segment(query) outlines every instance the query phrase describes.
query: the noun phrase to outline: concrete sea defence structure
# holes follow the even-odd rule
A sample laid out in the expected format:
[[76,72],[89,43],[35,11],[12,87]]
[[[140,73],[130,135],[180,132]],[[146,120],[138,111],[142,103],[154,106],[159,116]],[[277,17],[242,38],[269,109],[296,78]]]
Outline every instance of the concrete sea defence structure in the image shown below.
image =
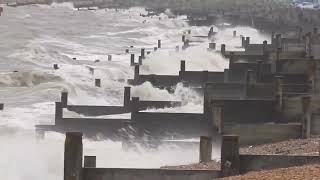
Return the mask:
[[[123,105],[112,106],[72,105],[68,103],[68,93],[63,91],[61,101],[56,103],[56,120],[54,125],[37,125],[37,131],[41,136],[46,131],[70,132],[81,131],[85,136],[93,137],[98,133],[104,133],[104,138],[120,141],[127,145],[131,146],[130,142],[146,142],[150,144],[159,144],[169,137],[175,139],[190,138],[203,136],[201,146],[203,152],[199,161],[208,161],[210,141],[221,137],[230,139],[233,148],[228,147],[227,149],[236,149],[240,145],[270,142],[296,138],[306,138],[319,133],[318,112],[318,69],[319,35],[316,26],[310,25],[303,29],[289,25],[285,25],[277,30],[276,25],[272,24],[266,31],[277,31],[270,36],[271,41],[261,41],[261,44],[252,44],[253,37],[242,37],[238,40],[243,44],[244,52],[231,51],[227,45],[221,46],[220,52],[224,57],[229,58],[229,67],[222,71],[188,71],[188,64],[182,59],[179,70],[175,75],[168,75],[140,74],[140,69],[144,61],[143,57],[147,56],[150,49],[141,49],[139,61],[133,63],[135,77],[128,82],[133,86],[145,82],[150,82],[153,86],[173,92],[179,82],[203,96],[204,113],[143,112],[151,108],[177,107],[181,105],[181,101],[143,101],[136,97],[131,97],[129,87],[125,87]],[[66,170],[65,175],[72,174],[70,178],[80,179],[82,174],[74,171],[83,171],[86,177],[101,179],[106,178],[141,179],[141,176],[149,177],[153,179],[192,178],[204,179],[238,174],[253,170],[260,170],[268,167],[273,168],[304,164],[306,162],[316,162],[317,157],[310,157],[264,156],[246,156],[235,152],[222,151],[230,155],[223,156],[227,161],[223,160],[221,172],[215,171],[183,171],[155,170],[145,171],[140,169],[134,170],[112,169],[97,169],[89,170],[85,168],[94,168],[96,159],[92,156],[84,158],[86,167],[82,169],[82,154],[80,162],[78,154],[72,148],[80,149],[79,145],[81,133],[67,133],[67,137],[76,136],[76,142],[71,145],[71,149],[65,151],[67,159],[72,158],[65,163]],[[97,117],[98,116],[131,113],[129,118],[119,118]],[[64,117],[64,111],[69,111],[81,114],[82,118],[70,118]],[[101,88],[104,83],[104,79],[93,78],[92,85]],[[182,49],[186,50],[195,43],[191,40],[184,39]],[[210,39],[209,51],[218,52],[214,39]],[[156,47],[159,51],[166,46],[165,42],[158,41]],[[192,23],[200,24],[204,23],[203,19],[192,18]],[[52,67],[56,70],[65,68],[58,63]],[[207,36],[201,38],[210,38],[213,33],[210,28]],[[223,18],[231,21],[236,19],[227,15]],[[238,134],[239,139],[228,134]],[[70,164],[78,164],[77,167],[70,167]],[[91,67],[90,72],[95,73],[95,69]],[[72,156],[79,159],[75,163]],[[112,61],[113,59],[108,55],[108,61]],[[293,36],[286,32],[295,32]],[[233,32],[233,36],[237,36],[237,32]],[[129,135],[133,135],[134,139],[130,139]],[[150,139],[143,139],[147,135]],[[121,130],[126,129],[126,134]],[[134,128],[133,132],[127,132]],[[257,166],[257,162],[263,165]]]
[[[128,81],[133,85],[149,81],[156,87],[167,89],[171,88],[179,83],[184,83],[186,87],[197,90],[204,98],[204,112],[196,114],[188,113],[173,113],[139,112],[151,106],[158,108],[179,105],[181,102],[161,101],[145,101],[141,103],[139,98],[134,97],[130,100],[130,88],[126,87],[124,93],[124,106],[101,107],[68,105],[66,91],[61,94],[61,102],[56,102],[56,124],[52,126],[41,125],[37,126],[40,134],[48,130],[67,132],[65,152],[65,179],[71,178],[80,179],[171,179],[210,179],[231,176],[257,170],[280,168],[319,162],[319,156],[254,155],[239,154],[239,146],[250,144],[259,144],[297,138],[308,138],[312,135],[319,135],[318,114],[319,104],[317,96],[319,89],[317,81],[318,73],[317,62],[319,57],[311,52],[317,52],[319,35],[316,28],[311,33],[307,33],[299,40],[296,34],[292,37],[284,37],[280,34],[272,35],[271,45],[264,41],[260,44],[250,44],[250,38],[246,38],[244,50],[240,52],[228,51],[226,46],[221,46],[220,53],[229,59],[229,68],[221,72],[195,71],[186,71],[186,61],[181,61],[179,74],[175,75],[139,75],[139,65],[134,66],[134,79]],[[68,132],[69,131],[80,131],[89,137],[98,132],[104,132],[106,138],[124,142],[124,148],[132,148],[135,143],[161,144],[169,136],[177,139],[197,137],[201,136],[199,162],[211,161],[212,143],[213,139],[221,138],[221,170],[175,170],[153,169],[119,169],[95,168],[94,157],[85,157],[86,167],[82,167],[82,145],[79,141],[82,137],[82,133]],[[63,118],[63,108],[90,116],[131,112],[131,119],[80,118]],[[135,129],[133,133],[134,139],[130,139],[127,135],[119,130],[124,128]],[[146,134],[150,137],[147,141],[143,138]],[[76,145],[72,143],[68,144],[74,137]]]
[[[186,180],[195,180],[199,179],[204,180],[209,180],[222,177],[226,177],[245,173],[251,171],[270,169],[283,168],[308,164],[317,163],[320,161],[319,156],[310,156],[306,155],[302,156],[292,155],[255,155],[239,154],[239,137],[234,135],[225,135],[222,137],[221,150],[221,170],[183,170],[161,169],[137,169],[115,168],[96,168],[96,156],[83,156],[82,134],[78,132],[68,132],[66,134],[64,154],[64,179],[67,180],[71,179],[94,180],[105,180],[110,179],[115,180],[140,179],[157,179],[161,180],[165,179]],[[211,137],[200,137],[199,160],[201,162],[207,162],[211,160],[211,152],[212,150]]]
[[[124,91],[124,101],[123,106],[90,106],[68,105],[67,100],[68,92],[62,92],[61,102],[56,102],[56,112],[55,125],[37,125],[37,131],[41,134],[49,129],[60,132],[75,131],[80,131],[89,136],[93,136],[98,132],[102,132],[108,138],[127,141],[128,137],[119,130],[124,129],[128,132],[132,128],[136,131],[132,134],[139,139],[147,134],[152,139],[160,140],[166,137],[179,138],[190,138],[202,136],[214,135],[235,134],[241,135],[241,144],[256,144],[295,138],[307,137],[318,132],[317,111],[319,104],[316,95],[319,91],[317,80],[318,70],[317,65],[319,37],[318,31],[315,27],[312,33],[307,33],[302,36],[297,31],[293,36],[284,37],[280,34],[271,33],[271,44],[264,40],[261,44],[250,44],[250,37],[240,38],[244,47],[244,51],[228,51],[226,46],[222,44],[220,54],[229,59],[229,68],[221,72],[197,71],[187,71],[185,60],[180,61],[180,71],[175,75],[141,75],[139,70],[140,64],[134,64],[134,79],[128,80],[129,84],[134,85],[150,82],[153,86],[171,91],[179,82],[196,91],[204,97],[203,113],[191,113],[139,112],[151,108],[159,108],[179,106],[182,102],[164,101],[140,101],[138,97],[130,98],[130,87],[126,87]],[[131,117],[122,119],[89,117],[124,113],[131,113]],[[64,118],[63,109],[76,112],[88,116],[83,118]],[[101,80],[96,79],[95,86],[101,86]],[[141,48],[141,57],[145,56],[145,49]]]

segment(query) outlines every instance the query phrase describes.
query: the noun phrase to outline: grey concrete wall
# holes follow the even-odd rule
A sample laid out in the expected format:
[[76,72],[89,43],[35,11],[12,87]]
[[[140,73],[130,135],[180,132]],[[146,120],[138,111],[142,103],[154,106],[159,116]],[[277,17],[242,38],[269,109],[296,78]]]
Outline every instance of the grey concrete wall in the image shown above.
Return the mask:
[[206,82],[207,77],[206,76],[204,72],[202,71],[181,71],[180,70],[179,75],[182,81],[185,81],[189,83],[189,85],[194,86],[200,86],[205,82]]
[[231,82],[233,83],[208,83],[205,88],[205,100],[220,99],[241,99],[245,98],[258,99],[273,99],[275,94],[275,89],[273,84],[263,83],[257,83],[248,85],[248,86],[244,83],[235,83]]
[[[283,113],[284,117],[289,121],[294,122],[300,122],[302,113],[302,106],[301,97],[286,97],[283,102],[284,106]],[[320,99],[318,98],[312,98],[311,103],[311,112],[316,112],[320,107]]]
[[275,75],[282,76],[283,78],[283,83],[286,84],[305,84],[307,81],[307,75],[305,74],[288,74],[278,73],[276,74],[264,74],[261,79],[261,81],[266,83],[269,82],[274,82],[275,77],[274,77]]
[[262,83],[257,83],[255,84],[250,84],[247,89],[247,96],[248,98],[259,99],[273,99],[275,96],[275,89],[274,84]]
[[240,98],[245,96],[245,84],[237,83],[208,83],[204,92],[205,94],[206,99],[208,99],[208,100],[217,98],[224,99],[240,99]]
[[127,109],[122,106],[90,106],[72,105],[68,105],[67,108],[69,111],[78,112],[76,113],[82,114],[86,116],[97,116],[104,115],[117,114],[121,114],[125,113],[130,112],[130,109]]
[[266,123],[264,124],[225,124],[224,129],[224,134],[235,134],[239,135],[240,139],[240,144],[243,145],[247,145],[260,144],[280,141],[284,140],[300,138],[301,136],[301,124],[282,124]]
[[[245,48],[245,53],[246,51],[249,55],[250,53],[261,54],[262,56],[263,52],[263,45],[261,41],[261,44],[248,44]],[[267,44],[266,51],[274,51],[275,49],[274,45],[270,44]]]
[[320,157],[318,156],[297,156],[277,155],[240,155],[240,173],[242,174],[251,171],[267,170],[279,168],[285,168],[295,166],[299,166],[311,163],[319,163],[320,161]]
[[223,82],[224,80],[224,72],[212,72],[194,71],[181,71],[180,70],[179,75],[183,81],[187,81],[191,86],[202,86],[205,82],[209,81],[210,82]]
[[[257,60],[264,60],[265,58],[265,56],[261,54],[258,54],[250,52],[239,51],[235,51],[233,57],[234,60],[241,60],[247,62],[257,62]],[[230,58],[231,57],[230,53],[232,53],[227,51],[226,52],[224,56],[227,58]]]
[[307,59],[281,59],[279,63],[281,64],[281,71],[282,73],[293,74],[305,74],[309,71],[307,71],[308,66]]
[[140,130],[138,131],[143,131],[143,133],[158,137],[159,136],[174,137],[178,138],[178,137],[182,138],[187,137],[196,137],[205,136],[211,133],[211,127],[210,122],[204,119],[203,114],[189,113],[161,113],[141,112],[136,113],[132,113],[131,118],[134,124],[133,126]]
[[138,106],[139,106],[138,109],[140,110],[144,110],[153,108],[160,109],[158,108],[174,107],[181,106],[181,101],[139,101]]
[[[253,74],[255,80],[256,76],[256,73],[259,67],[258,63],[230,63],[229,66],[229,81],[234,81],[236,82],[241,81],[245,81],[245,76],[248,70],[252,70],[254,72]],[[263,63],[261,67],[261,74],[266,74],[271,72],[271,66],[272,65]]]
[[208,72],[208,82],[223,82],[224,80],[224,72]]
[[[242,124],[251,123],[259,123],[272,122],[274,121],[273,117],[273,113],[274,101],[270,100],[218,100],[214,100],[214,102],[218,102],[219,101],[223,103],[222,120],[225,124],[232,123]],[[211,107],[215,106],[213,104]]]
[[169,87],[174,86],[179,82],[181,82],[181,80],[179,76],[171,75],[139,75],[139,77],[136,81],[136,84],[141,84],[148,81],[155,86],[160,87]]
[[220,172],[211,170],[176,170],[154,169],[118,169],[98,168],[83,168],[84,180],[212,180],[220,176]]
[[[131,104],[127,107],[121,106],[95,106],[75,105],[68,105],[67,108],[70,111],[76,112],[83,115],[88,116],[98,116],[103,115],[120,114],[127,113],[131,112]],[[157,108],[174,107],[181,106],[181,102],[177,101],[139,101],[136,105],[138,110],[144,110],[152,108],[159,109]]]

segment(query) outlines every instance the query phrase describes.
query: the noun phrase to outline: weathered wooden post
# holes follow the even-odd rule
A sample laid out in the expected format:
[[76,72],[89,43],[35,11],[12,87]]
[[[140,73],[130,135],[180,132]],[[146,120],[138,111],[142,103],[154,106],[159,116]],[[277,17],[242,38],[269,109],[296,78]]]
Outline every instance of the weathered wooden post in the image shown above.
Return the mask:
[[56,125],[62,122],[63,116],[63,111],[62,102],[55,102],[55,125]]
[[78,132],[67,132],[66,135],[65,143],[64,156],[64,180],[83,180],[82,177],[82,166],[83,150],[82,137],[82,133]]
[[225,43],[224,45],[223,43],[221,46],[221,54],[224,55],[225,55],[226,47]]
[[135,62],[134,63],[135,59],[135,55],[133,54],[131,54],[130,59],[130,66],[134,66]]
[[93,76],[94,72],[94,68],[90,67],[89,68],[90,75],[91,73]]
[[143,58],[140,56],[138,58],[138,64],[141,65],[143,64],[142,61]]
[[258,60],[257,63],[256,77],[256,81],[259,82],[261,81],[263,68],[263,61],[262,60]]
[[180,48],[178,44],[175,48],[175,51],[178,52],[180,51]]
[[308,62],[308,72],[307,70],[308,76],[308,80],[311,84],[311,89],[312,93],[316,93],[316,81],[317,67],[317,63],[313,56],[311,56],[309,61]]
[[108,55],[108,61],[112,61],[112,55]]
[[210,44],[209,42],[209,50],[215,50],[216,48],[216,43],[211,42]]
[[303,32],[301,25],[300,27],[299,25],[298,30],[298,35],[299,43],[301,41]]
[[58,64],[54,64],[53,66],[54,70],[55,70],[59,69]]
[[240,173],[240,164],[239,145],[239,137],[235,135],[223,135],[222,139],[221,152],[221,173],[222,177],[232,176],[237,175]]
[[212,105],[212,110],[211,108],[212,115],[208,118],[211,118],[212,123],[213,127],[213,130],[219,133],[219,134],[223,134],[224,130],[223,113],[223,106],[224,106],[223,102],[215,100],[214,99],[211,103]]
[[202,163],[206,163],[211,161],[212,159],[212,138],[210,137],[205,136],[201,136],[200,138],[200,142],[199,157],[199,162]]
[[141,48],[141,56],[140,56],[143,60],[145,57],[145,49],[143,48]]
[[185,72],[185,68],[186,70],[185,65],[185,60],[181,60],[180,63],[180,72]]
[[312,42],[311,37],[311,32],[310,32],[306,34],[305,44],[305,48],[306,56],[308,57],[312,56],[312,51],[311,40]]
[[96,156],[84,156],[84,168],[96,168]]
[[101,79],[95,79],[95,86],[97,87],[101,87]]
[[246,44],[246,41],[244,36],[242,36],[241,39],[241,47],[244,48],[245,48]]
[[233,31],[233,37],[236,37],[237,32],[235,31]]
[[250,37],[246,37],[246,41],[245,48],[247,48],[249,46],[250,42]]
[[229,82],[229,69],[224,69],[224,81],[225,83]]
[[246,75],[246,80],[245,80],[247,85],[251,84],[253,81],[253,76],[252,78],[253,72],[252,70],[247,70]]
[[250,86],[252,82],[253,77],[252,79],[253,71],[251,70],[247,70],[245,77],[245,85],[246,85],[245,89],[245,93],[244,97],[249,97],[250,93]]
[[213,33],[213,27],[210,27],[210,29],[208,33],[208,39],[210,39],[212,37]]
[[207,71],[203,71],[203,87],[208,81],[208,76],[209,72],[206,70]]
[[158,40],[158,48],[161,48],[161,40]]
[[281,40],[282,42],[281,38],[281,34],[277,34],[276,37],[276,43],[275,41],[277,50],[278,48],[282,48],[282,45]]
[[124,106],[127,110],[130,106],[131,104],[130,98],[131,100],[131,87],[124,87]]
[[[271,44],[274,45],[275,45],[276,42],[275,37],[275,32],[272,32],[271,39]],[[276,46],[275,48],[277,48]]]
[[139,73],[140,69],[139,71],[139,65],[135,65],[134,72],[134,80],[138,80],[139,78]]
[[311,96],[303,96],[302,99],[302,122],[301,120],[302,126],[302,138],[310,138],[311,134]]
[[275,96],[277,104],[276,105],[276,112],[280,114],[282,113],[283,109],[283,76],[275,76]]
[[282,48],[277,48],[276,51],[276,62],[274,63],[275,67],[275,72],[278,73],[282,71],[282,62],[280,60],[280,55],[282,51]]
[[184,50],[188,48],[189,46],[189,40],[188,39],[184,41],[184,44],[182,48]]
[[231,66],[231,64],[235,63],[235,57],[234,56],[235,52],[230,52],[229,63],[229,69]]
[[263,56],[267,56],[268,48],[267,41],[265,41],[267,40],[263,41],[263,45],[262,49],[263,53]]
[[139,97],[132,97],[132,102],[131,106],[132,112],[133,113],[139,112],[139,100],[140,102]]
[[62,91],[61,94],[61,106],[64,108],[66,108],[68,104],[68,92],[66,91]]

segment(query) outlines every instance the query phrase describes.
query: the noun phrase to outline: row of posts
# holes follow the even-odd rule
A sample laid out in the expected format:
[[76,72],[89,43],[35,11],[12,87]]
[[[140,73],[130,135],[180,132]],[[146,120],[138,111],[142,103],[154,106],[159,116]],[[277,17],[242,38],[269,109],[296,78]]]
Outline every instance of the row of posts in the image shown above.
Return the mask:
[[[82,161],[84,164],[83,168],[96,168],[96,156],[84,156],[84,163],[83,160],[83,147],[82,138],[83,134],[79,132],[67,132],[66,134],[64,152],[64,180],[83,180]],[[239,143],[239,137],[234,135],[222,135],[221,154],[221,173],[222,177],[230,176],[239,174],[240,166]],[[212,160],[212,137],[200,136],[199,156],[199,160],[202,164],[208,162]]]

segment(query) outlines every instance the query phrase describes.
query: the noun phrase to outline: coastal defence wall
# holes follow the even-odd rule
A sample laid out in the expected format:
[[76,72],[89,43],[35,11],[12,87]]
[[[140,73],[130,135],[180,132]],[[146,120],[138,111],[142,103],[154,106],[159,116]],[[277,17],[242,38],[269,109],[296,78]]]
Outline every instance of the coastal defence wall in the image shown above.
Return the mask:
[[[213,170],[199,170],[191,169],[187,170],[169,169],[139,169],[117,168],[96,168],[96,156],[83,156],[83,151],[82,134],[77,132],[68,132],[66,135],[64,153],[64,180],[68,180],[72,179],[79,180],[150,180],[148,179],[157,180],[211,180],[216,178],[232,176],[242,174],[251,171],[267,170],[279,168],[284,168],[320,162],[320,156],[294,155],[264,155],[244,154],[240,154],[239,149],[239,137],[235,135],[225,135],[222,137],[221,148],[221,169]],[[209,137],[200,136],[199,157],[199,162],[209,162],[212,158],[212,139]]]
[[178,180],[211,180],[215,178],[219,177],[220,172],[212,170],[177,170],[155,169],[122,169],[118,168],[114,169],[108,168],[83,168],[84,180],[141,180],[173,180],[171,179]]

